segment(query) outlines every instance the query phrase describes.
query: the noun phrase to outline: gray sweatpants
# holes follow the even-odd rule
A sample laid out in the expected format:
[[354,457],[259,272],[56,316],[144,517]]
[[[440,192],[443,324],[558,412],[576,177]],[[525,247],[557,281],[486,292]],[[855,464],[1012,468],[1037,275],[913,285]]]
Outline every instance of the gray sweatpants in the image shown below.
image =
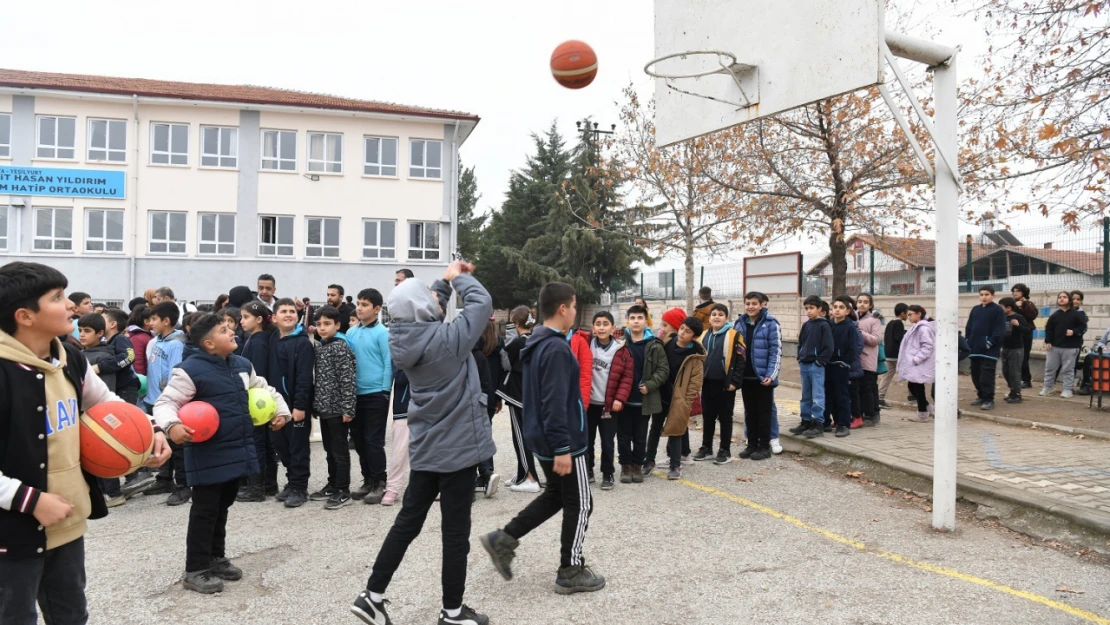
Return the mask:
[[1080,348],[1062,348],[1053,346],[1047,353],[1046,358],[1044,388],[1053,388],[1058,376],[1062,380],[1063,391],[1073,391],[1075,375],[1075,362]]

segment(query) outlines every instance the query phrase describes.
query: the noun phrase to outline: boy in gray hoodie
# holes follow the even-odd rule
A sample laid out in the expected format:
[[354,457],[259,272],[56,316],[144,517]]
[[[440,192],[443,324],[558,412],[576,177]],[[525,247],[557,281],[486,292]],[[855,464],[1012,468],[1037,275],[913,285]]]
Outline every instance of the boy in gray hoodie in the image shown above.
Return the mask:
[[[476,365],[470,353],[487,324],[492,308],[491,296],[471,274],[474,266],[456,260],[430,289],[418,279],[410,278],[397,285],[388,297],[390,354],[395,365],[409,377],[411,393],[408,415],[411,472],[402,507],[379,552],[367,585],[349,609],[367,624],[386,625],[390,622],[384,608],[384,594],[410,543],[419,535],[425,519],[438,494],[441,498],[443,545],[443,606],[438,623],[442,625],[486,625],[490,620],[462,603],[466,578],[475,472],[478,464],[496,454],[490,423]],[[463,299],[463,308],[453,321],[444,324],[444,312],[454,287]]]

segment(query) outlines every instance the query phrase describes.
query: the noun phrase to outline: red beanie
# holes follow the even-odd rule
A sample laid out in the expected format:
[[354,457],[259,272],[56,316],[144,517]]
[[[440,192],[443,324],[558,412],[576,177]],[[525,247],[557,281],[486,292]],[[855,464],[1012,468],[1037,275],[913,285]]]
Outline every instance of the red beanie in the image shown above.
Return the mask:
[[663,314],[662,317],[663,321],[667,323],[677,331],[684,321],[689,316],[682,308],[672,308]]

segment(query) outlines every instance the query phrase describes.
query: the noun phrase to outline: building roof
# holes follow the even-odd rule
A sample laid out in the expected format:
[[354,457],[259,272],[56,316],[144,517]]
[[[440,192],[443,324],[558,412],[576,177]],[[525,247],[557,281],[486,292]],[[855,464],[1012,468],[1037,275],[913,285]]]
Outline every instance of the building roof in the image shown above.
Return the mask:
[[474,114],[456,111],[410,106],[392,103],[353,99],[338,96],[256,86],[181,82],[145,79],[16,70],[0,68],[0,87],[56,90],[203,101],[212,101],[264,105],[273,105],[364,112],[397,115],[453,119],[477,123],[480,119]]
[[[1104,255],[1100,252],[1088,252],[1072,250],[1051,249],[1023,246],[1002,246],[972,242],[971,249],[973,262],[991,255],[1007,251],[1023,255],[1090,275],[1101,275]],[[878,250],[905,263],[914,269],[935,268],[935,240],[895,237],[875,237],[863,234],[857,234],[850,237],[847,242],[849,248],[858,240],[868,245],[872,245]],[[806,273],[810,275],[819,274],[831,260],[827,255]],[[967,243],[958,242],[959,266],[964,266],[967,262]]]

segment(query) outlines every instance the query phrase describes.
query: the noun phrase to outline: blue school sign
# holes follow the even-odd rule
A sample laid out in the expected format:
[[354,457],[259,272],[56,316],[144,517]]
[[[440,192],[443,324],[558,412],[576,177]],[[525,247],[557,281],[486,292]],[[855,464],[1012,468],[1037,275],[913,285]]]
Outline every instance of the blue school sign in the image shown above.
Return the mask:
[[105,198],[124,199],[126,172],[106,170],[35,168],[0,166],[0,195]]

